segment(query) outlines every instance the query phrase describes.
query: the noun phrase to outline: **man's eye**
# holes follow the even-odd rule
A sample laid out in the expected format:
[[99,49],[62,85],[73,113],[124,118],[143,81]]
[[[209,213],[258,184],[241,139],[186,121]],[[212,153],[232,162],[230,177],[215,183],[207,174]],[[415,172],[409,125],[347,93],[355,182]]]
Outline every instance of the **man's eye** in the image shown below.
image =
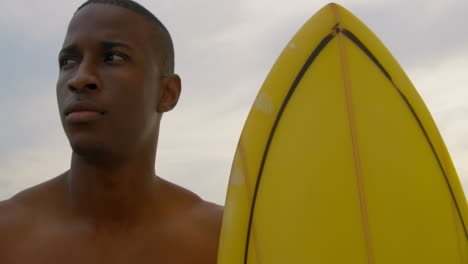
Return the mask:
[[64,58],[60,60],[59,63],[60,67],[62,67],[73,64],[74,63],[76,63],[76,60],[72,58]]
[[107,55],[106,54],[105,61],[108,62],[121,62],[125,61],[125,60],[124,56],[118,54],[112,53]]

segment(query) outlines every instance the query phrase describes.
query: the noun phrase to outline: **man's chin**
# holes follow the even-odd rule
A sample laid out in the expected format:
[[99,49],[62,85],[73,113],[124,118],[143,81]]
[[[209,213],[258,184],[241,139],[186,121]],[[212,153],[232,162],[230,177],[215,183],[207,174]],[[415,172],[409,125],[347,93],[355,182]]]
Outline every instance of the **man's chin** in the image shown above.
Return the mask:
[[74,142],[70,142],[73,153],[84,157],[97,157],[104,156],[109,153],[109,152],[108,148],[107,148],[101,144],[93,143]]

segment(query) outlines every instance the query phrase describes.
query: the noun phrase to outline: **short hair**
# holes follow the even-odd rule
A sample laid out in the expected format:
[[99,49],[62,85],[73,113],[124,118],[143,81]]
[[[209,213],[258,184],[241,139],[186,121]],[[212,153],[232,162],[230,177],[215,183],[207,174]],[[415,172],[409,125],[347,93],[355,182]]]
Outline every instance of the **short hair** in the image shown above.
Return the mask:
[[157,53],[159,53],[162,70],[162,75],[170,74],[174,74],[174,49],[172,39],[168,30],[158,18],[152,13],[144,7],[138,3],[134,1],[130,0],[88,0],[82,4],[75,12],[76,13],[81,9],[86,6],[90,4],[105,4],[118,6],[127,9],[136,13],[137,14],[142,16],[147,19],[150,23],[156,27],[159,31],[155,37],[155,40],[161,40],[161,46],[162,50]]

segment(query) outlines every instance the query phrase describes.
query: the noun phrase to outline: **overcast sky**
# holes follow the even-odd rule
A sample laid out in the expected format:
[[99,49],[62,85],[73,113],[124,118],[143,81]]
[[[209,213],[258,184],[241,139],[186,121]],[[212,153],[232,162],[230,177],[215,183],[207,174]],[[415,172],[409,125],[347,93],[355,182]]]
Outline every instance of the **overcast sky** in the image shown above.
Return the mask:
[[[140,2],[162,20],[172,34],[176,52],[176,70],[183,79],[183,92],[178,107],[163,117],[157,161],[157,174],[192,190],[208,200],[223,204],[233,155],[243,124],[257,92],[273,64],[286,44],[305,21],[327,3],[326,1],[294,0],[283,1],[277,0],[141,0]],[[7,198],[21,190],[56,176],[68,169],[71,151],[60,124],[55,95],[55,85],[58,73],[57,56],[65,34],[67,25],[74,11],[82,2],[73,0],[14,1],[0,1],[0,75],[2,82],[0,88],[0,200]],[[402,1],[350,0],[338,2],[366,23],[389,48],[413,82],[432,113],[448,147],[464,188],[468,189],[468,71],[468,21],[464,18],[468,7],[467,0],[423,0]]]

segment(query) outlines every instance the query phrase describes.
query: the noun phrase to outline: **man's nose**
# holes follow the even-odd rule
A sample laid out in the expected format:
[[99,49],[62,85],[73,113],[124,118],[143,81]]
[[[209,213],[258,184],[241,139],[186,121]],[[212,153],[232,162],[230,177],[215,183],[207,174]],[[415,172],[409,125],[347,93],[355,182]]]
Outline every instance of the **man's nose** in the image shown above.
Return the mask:
[[70,91],[75,92],[85,92],[89,90],[96,90],[101,88],[101,84],[100,84],[96,65],[90,62],[82,61],[79,65],[79,67],[72,78],[67,82],[67,86]]

